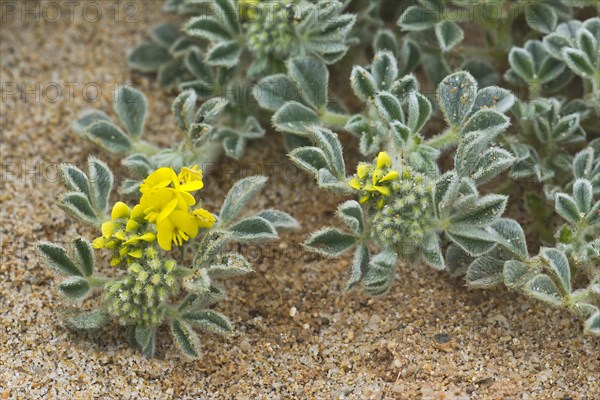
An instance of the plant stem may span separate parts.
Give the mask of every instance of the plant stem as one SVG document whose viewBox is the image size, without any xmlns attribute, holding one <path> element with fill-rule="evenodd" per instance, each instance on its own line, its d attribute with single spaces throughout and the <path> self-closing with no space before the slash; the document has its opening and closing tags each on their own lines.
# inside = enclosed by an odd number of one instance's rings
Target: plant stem
<svg viewBox="0 0 600 400">
<path fill-rule="evenodd" d="M 106 283 L 110 281 L 111 279 L 106 277 L 100 276 L 91 276 L 86 279 L 92 288 L 103 287 Z"/>
<path fill-rule="evenodd" d="M 157 147 L 143 140 L 138 140 L 133 142 L 132 149 L 133 147 L 133 152 L 137 152 L 145 154 L 145 155 L 150 156 L 156 154 L 159 150 Z"/>
<path fill-rule="evenodd" d="M 321 112 L 320 117 L 321 121 L 325 124 L 331 127 L 340 128 L 344 127 L 344 126 L 351 116 L 344 114 L 336 113 L 325 109 L 325 110 Z"/>
</svg>

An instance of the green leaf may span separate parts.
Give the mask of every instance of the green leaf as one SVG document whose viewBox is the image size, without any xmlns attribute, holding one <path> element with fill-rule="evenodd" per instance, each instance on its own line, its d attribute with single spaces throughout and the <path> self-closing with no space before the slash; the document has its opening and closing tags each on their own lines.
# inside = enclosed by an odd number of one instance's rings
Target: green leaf
<svg viewBox="0 0 600 400">
<path fill-rule="evenodd" d="M 413 41 L 409 39 L 405 39 L 401 47 L 400 52 L 400 60 L 402 60 L 402 67 L 398 75 L 399 76 L 403 76 L 408 74 L 414 71 L 418 66 L 421 60 L 421 51 L 419 46 Z"/>
<path fill-rule="evenodd" d="M 181 303 L 178 309 L 179 311 L 183 312 L 205 308 L 215 304 L 225 298 L 225 294 L 222 290 L 215 286 L 211 285 L 208 289 L 201 293 L 196 293 L 188 294 L 184 300 Z"/>
<path fill-rule="evenodd" d="M 359 203 L 353 200 L 350 200 L 343 203 L 339 206 L 337 210 L 337 215 L 339 219 L 343 222 L 354 232 L 359 236 L 364 230 L 364 219 L 363 212 L 362 208 Z"/>
<path fill-rule="evenodd" d="M 178 26 L 171 24 L 165 23 L 167 24 L 161 24 L 153 27 L 150 32 L 150 35 L 154 41 L 159 45 L 163 47 L 168 49 L 181 35 L 181 33 Z"/>
<path fill-rule="evenodd" d="M 325 154 L 322 150 L 316 147 L 300 147 L 291 151 L 288 156 L 296 165 L 305 171 L 316 176 L 319 170 L 328 166 L 327 156 Z"/>
<path fill-rule="evenodd" d="M 290 60 L 286 63 L 288 71 L 288 75 L 297 85 L 303 98 L 315 109 L 319 109 L 325 106 L 328 100 L 328 90 L 329 72 L 325 65 L 317 59 L 311 58 L 295 58 Z"/>
<path fill-rule="evenodd" d="M 598 336 L 600 336 L 600 312 L 597 312 L 594 314 L 586 320 L 585 325 L 585 331 L 591 334 Z"/>
<path fill-rule="evenodd" d="M 534 78 L 535 73 L 533 60 L 531 56 L 525 49 L 513 47 L 509 54 L 509 62 L 511 67 L 517 75 L 527 82 L 531 82 Z"/>
<path fill-rule="evenodd" d="M 495 86 L 489 86 L 491 87 L 486 87 L 478 91 L 476 97 L 472 112 L 476 112 L 482 109 L 493 109 L 501 113 L 505 113 L 511 109 L 515 101 L 515 96 L 508 90 Z"/>
<path fill-rule="evenodd" d="M 379 92 L 375 97 L 374 103 L 382 119 L 389 122 L 400 121 L 398 122 L 404 123 L 404 114 L 399 100 L 395 96 L 388 92 Z"/>
<path fill-rule="evenodd" d="M 98 226 L 100 222 L 97 217 L 93 208 L 88 199 L 84 194 L 76 192 L 70 192 L 61 196 L 58 201 L 57 204 L 63 211 L 73 218 L 85 224 L 93 226 Z"/>
<path fill-rule="evenodd" d="M 402 148 L 408 143 L 413 131 L 408 127 L 399 121 L 395 121 L 390 125 L 390 129 L 389 133 L 395 145 Z"/>
<path fill-rule="evenodd" d="M 454 22 L 445 20 L 435 24 L 435 33 L 439 44 L 442 50 L 446 52 L 450 50 L 464 39 L 464 33 L 460 26 Z"/>
<path fill-rule="evenodd" d="M 228 193 L 225 200 L 220 213 L 220 219 L 222 224 L 225 225 L 234 219 L 242 210 L 251 199 L 254 198 L 258 191 L 262 189 L 268 179 L 263 176 L 252 176 L 240 180 L 235 183 Z"/>
<path fill-rule="evenodd" d="M 504 262 L 493 257 L 483 256 L 475 260 L 469 265 L 467 273 L 467 283 L 470 287 L 477 288 L 491 288 L 503 282 L 503 266 Z"/>
<path fill-rule="evenodd" d="M 532 276 L 531 275 L 530 268 L 525 264 L 521 262 L 514 260 L 509 260 L 504 263 L 503 274 L 504 280 L 504 284 L 509 288 L 519 288 L 526 284 L 528 280 L 530 280 Z"/>
<path fill-rule="evenodd" d="M 428 232 L 423 239 L 422 248 L 422 254 L 424 259 L 427 264 L 436 269 L 441 270 L 445 269 L 445 263 L 440 244 L 440 240 L 436 232 Z"/>
<path fill-rule="evenodd" d="M 130 140 L 122 130 L 111 122 L 103 121 L 97 121 L 87 128 L 87 134 L 91 140 L 109 152 L 118 153 L 125 153 L 131 150 L 132 146 Z"/>
<path fill-rule="evenodd" d="M 350 80 L 351 86 L 356 96 L 360 99 L 365 102 L 373 98 L 377 90 L 377 84 L 375 80 L 371 74 L 363 68 L 359 66 L 354 66 L 351 75 Z"/>
<path fill-rule="evenodd" d="M 167 49 L 164 48 L 153 43 L 146 43 L 134 48 L 132 52 L 128 55 L 127 63 L 130 68 L 141 72 L 150 73 L 156 73 L 162 65 L 170 61 L 171 57 Z"/>
<path fill-rule="evenodd" d="M 113 175 L 107 164 L 93 157 L 91 157 L 88 162 L 88 172 L 90 187 L 92 194 L 91 200 L 92 199 L 94 208 L 98 211 L 99 214 L 104 214 L 108 209 L 109 204 L 108 203 L 114 180 Z"/>
<path fill-rule="evenodd" d="M 287 102 L 292 101 L 300 103 L 303 101 L 302 96 L 296 84 L 284 74 L 277 74 L 261 79 L 253 89 L 253 94 L 259 105 L 261 107 L 270 111 L 275 112 Z"/>
<path fill-rule="evenodd" d="M 200 351 L 199 347 L 200 343 L 197 335 L 188 323 L 178 320 L 173 320 L 171 323 L 171 333 L 175 342 L 181 351 L 187 356 L 193 359 L 199 358 Z"/>
<path fill-rule="evenodd" d="M 200 81 L 204 83 L 212 92 L 214 82 L 214 78 L 213 69 L 205 61 L 205 56 L 203 52 L 198 49 L 194 49 L 193 51 L 189 51 L 185 57 L 185 64 L 187 68 L 192 74 L 196 78 Z"/>
<path fill-rule="evenodd" d="M 599 46 L 600 42 L 600 31 L 596 32 L 596 37 L 589 31 L 583 28 L 578 34 L 578 39 L 579 47 L 586 55 L 592 65 L 597 65 L 600 60 L 600 50 Z"/>
<path fill-rule="evenodd" d="M 379 29 L 374 38 L 372 46 L 375 51 L 377 52 L 386 50 L 392 53 L 394 59 L 397 55 L 398 51 L 398 43 L 395 34 L 391 30 L 385 29 Z"/>
<path fill-rule="evenodd" d="M 88 179 L 85 173 L 78 168 L 72 165 L 68 164 L 60 164 L 59 169 L 59 176 L 66 188 L 72 191 L 79 192 L 83 193 L 86 197 L 90 198 L 89 183 Z"/>
<path fill-rule="evenodd" d="M 185 64 L 178 59 L 175 59 L 164 64 L 159 68 L 158 73 L 157 79 L 160 87 L 164 88 L 168 88 L 174 86 L 180 80 L 182 76 L 186 71 Z"/>
<path fill-rule="evenodd" d="M 231 233 L 224 231 L 217 231 L 213 230 L 208 232 L 203 237 L 198 246 L 193 263 L 195 268 L 197 269 L 208 266 L 222 249 L 231 239 Z"/>
<path fill-rule="evenodd" d="M 583 51 L 576 49 L 569 48 L 565 48 L 562 53 L 565 61 L 570 69 L 575 73 L 581 77 L 591 79 L 594 73 L 594 68 L 587 56 Z"/>
<path fill-rule="evenodd" d="M 115 112 L 123 124 L 130 135 L 137 138 L 141 135 L 143 128 L 148 105 L 147 104 L 147 100 L 144 94 L 130 86 L 120 86 L 115 93 L 113 107 Z"/>
<path fill-rule="evenodd" d="M 437 91 L 438 101 L 448 123 L 450 125 L 454 127 L 460 126 L 469 114 L 474 104 L 477 91 L 477 83 L 473 77 L 467 72 L 462 71 L 447 76 L 440 84 Z"/>
<path fill-rule="evenodd" d="M 223 335 L 233 332 L 233 326 L 227 317 L 220 313 L 212 310 L 201 311 L 188 313 L 182 315 L 182 318 L 191 325 L 207 332 Z"/>
<path fill-rule="evenodd" d="M 542 3 L 532 3 L 526 5 L 525 12 L 525 17 L 528 24 L 531 28 L 543 33 L 549 33 L 555 30 L 558 21 L 558 17 L 554 9 L 547 5 Z"/>
<path fill-rule="evenodd" d="M 62 281 L 58 286 L 59 291 L 68 298 L 72 300 L 81 300 L 89 293 L 90 289 L 89 283 L 84 278 L 77 276 L 72 276 Z"/>
<path fill-rule="evenodd" d="M 151 358 L 155 356 L 156 340 L 156 328 L 151 326 L 143 326 L 139 325 L 134 327 L 134 335 L 135 341 L 139 347 L 143 356 L 147 358 Z"/>
<path fill-rule="evenodd" d="M 331 258 L 337 257 L 352 247 L 356 243 L 356 239 L 354 235 L 343 232 L 335 228 L 324 228 L 311 234 L 310 238 L 303 245 L 310 250 Z"/>
<path fill-rule="evenodd" d="M 76 261 L 78 266 L 78 270 L 82 272 L 83 276 L 92 276 L 95 266 L 95 259 L 93 249 L 91 243 L 86 239 L 82 237 L 79 237 L 73 240 L 73 249 L 75 261 Z"/>
<path fill-rule="evenodd" d="M 183 30 L 189 35 L 193 37 L 199 37 L 207 40 L 213 42 L 227 41 L 232 39 L 230 32 L 218 21 L 209 16 L 204 15 L 192 18 L 184 25 Z"/>
<path fill-rule="evenodd" d="M 573 198 L 566 194 L 562 193 L 558 193 L 555 197 L 555 211 L 562 217 L 566 220 L 574 224 L 578 223 L 582 217 Z"/>
<path fill-rule="evenodd" d="M 291 101 L 282 106 L 273 116 L 272 119 L 273 124 L 277 130 L 295 134 L 301 136 L 308 136 L 308 127 L 320 124 L 320 120 L 317 114 L 311 109 L 295 101 Z"/>
<path fill-rule="evenodd" d="M 463 224 L 480 227 L 485 227 L 497 221 L 501 216 L 505 209 L 507 202 L 507 196 L 493 194 L 489 194 L 478 199 L 475 203 L 466 205 L 464 208 L 459 208 L 455 214 L 454 213 L 450 219 L 452 224 Z"/>
<path fill-rule="evenodd" d="M 185 132 L 189 130 L 190 126 L 194 121 L 194 112 L 197 100 L 197 96 L 194 90 L 188 89 L 179 94 L 172 104 L 172 111 L 180 131 Z"/>
<path fill-rule="evenodd" d="M 259 217 L 251 217 L 242 220 L 231 227 L 230 230 L 233 234 L 232 238 L 237 241 L 244 243 L 257 242 L 269 240 L 275 240 L 279 238 L 277 232 L 270 222 L 263 218 Z"/>
<path fill-rule="evenodd" d="M 229 253 L 217 256 L 212 265 L 206 270 L 211 279 L 218 278 L 223 278 L 244 275 L 253 271 L 249 263 L 242 255 L 235 253 Z"/>
<path fill-rule="evenodd" d="M 357 247 L 354 253 L 349 279 L 346 282 L 345 291 L 350 289 L 360 282 L 365 273 L 367 272 L 370 260 L 370 253 L 368 248 L 365 243 L 360 243 Z"/>
<path fill-rule="evenodd" d="M 424 96 L 418 93 L 410 93 L 408 96 L 408 119 L 407 123 L 413 133 L 417 134 L 428 121 L 432 112 L 432 107 L 430 101 Z"/>
<path fill-rule="evenodd" d="M 223 23 L 227 28 L 234 36 L 240 32 L 240 28 L 238 8 L 236 4 L 237 2 L 233 0 L 213 0 L 209 2 L 215 6 L 215 14 Z M 196 1 L 200 4 L 206 6 L 207 4 L 206 0 Z"/>
<path fill-rule="evenodd" d="M 195 115 L 194 121 L 198 121 L 202 120 L 204 124 L 213 124 L 216 120 L 217 117 L 229 103 L 227 99 L 219 97 L 215 97 L 207 100 L 199 107 Z"/>
<path fill-rule="evenodd" d="M 475 165 L 471 176 L 478 185 L 491 181 L 515 163 L 516 159 L 510 152 L 498 147 L 492 147 L 482 153 Z"/>
<path fill-rule="evenodd" d="M 471 132 L 479 132 L 483 135 L 493 137 L 507 129 L 510 124 L 509 118 L 495 110 L 489 109 L 483 109 L 474 113 L 466 122 L 461 132 L 463 136 Z"/>
<path fill-rule="evenodd" d="M 342 146 L 337 135 L 329 129 L 316 126 L 314 126 L 309 129 L 309 136 L 318 148 L 322 149 L 326 156 L 330 170 L 338 179 L 343 180 L 345 179 L 345 163 L 343 157 L 343 153 Z"/>
<path fill-rule="evenodd" d="M 67 315 L 66 320 L 69 325 L 75 329 L 80 330 L 94 330 L 100 328 L 110 322 L 110 317 L 109 313 L 105 310 L 94 310 L 90 311 L 79 311 L 75 313 Z"/>
<path fill-rule="evenodd" d="M 110 122 L 111 120 L 103 111 L 91 109 L 87 109 L 82 111 L 78 114 L 77 118 L 71 125 L 72 130 L 78 135 L 83 136 L 89 126 L 96 122 L 101 120 Z"/>
<path fill-rule="evenodd" d="M 525 290 L 527 294 L 537 299 L 555 306 L 560 306 L 562 303 L 562 297 L 558 289 L 550 277 L 543 274 L 538 274 L 527 283 Z"/>
<path fill-rule="evenodd" d="M 71 276 L 83 276 L 81 272 L 69 257 L 66 251 L 63 247 L 53 243 L 44 241 L 41 241 L 36 244 L 36 252 L 48 267 L 64 275 Z"/>
<path fill-rule="evenodd" d="M 362 283 L 366 294 L 373 296 L 379 296 L 384 294 L 391 286 L 395 278 L 397 258 L 397 255 L 393 252 L 389 251 L 385 251 L 372 258 L 369 264 L 368 270 L 365 275 L 364 279 Z"/>
<path fill-rule="evenodd" d="M 490 250 L 495 246 L 496 242 L 493 236 L 483 229 L 465 226 L 454 226 L 449 229 L 446 232 L 450 240 L 471 256 L 479 256 Z"/>
<path fill-rule="evenodd" d="M 501 218 L 491 226 L 497 236 L 496 238 L 499 245 L 503 248 L 508 251 L 514 256 L 523 261 L 527 260 L 529 257 L 525 235 L 522 228 L 516 220 Z"/>
<path fill-rule="evenodd" d="M 419 31 L 429 29 L 433 27 L 439 19 L 438 13 L 419 6 L 409 6 L 400 17 L 397 23 L 402 29 L 409 31 Z"/>
<path fill-rule="evenodd" d="M 474 259 L 470 256 L 459 247 L 453 244 L 450 244 L 447 249 L 446 254 L 446 262 L 448 270 L 453 277 L 461 276 L 465 274 L 469 266 Z"/>
<path fill-rule="evenodd" d="M 294 230 L 300 228 L 300 225 L 297 220 L 285 212 L 273 209 L 268 209 L 260 212 L 255 216 L 263 218 L 270 222 L 273 227 L 278 231 Z"/>
<path fill-rule="evenodd" d="M 398 76 L 398 67 L 397 62 L 393 53 L 389 51 L 382 50 L 375 53 L 371 67 L 372 76 L 379 90 L 389 90 Z"/>
<path fill-rule="evenodd" d="M 223 41 L 210 47 L 206 56 L 206 61 L 209 65 L 228 68 L 233 67 L 239 63 L 239 60 L 242 50 L 237 41 Z"/>
<path fill-rule="evenodd" d="M 323 168 L 318 171 L 317 178 L 317 183 L 319 187 L 324 190 L 330 191 L 333 193 L 341 195 L 347 195 L 353 192 L 353 191 L 345 180 L 335 176 L 331 173 L 329 169 Z"/>
<path fill-rule="evenodd" d="M 564 71 L 566 67 L 564 63 L 561 61 L 551 57 L 548 57 L 542 64 L 538 72 L 538 78 L 541 84 L 545 84 L 559 77 Z"/>
<path fill-rule="evenodd" d="M 568 260 L 564 253 L 558 250 L 551 248 L 542 248 L 541 255 L 545 265 L 548 270 L 560 282 L 563 293 L 571 293 L 571 281 L 570 268 Z"/>
<path fill-rule="evenodd" d="M 573 198 L 578 209 L 579 213 L 586 214 L 590 211 L 592 205 L 593 197 L 593 188 L 591 183 L 586 179 L 577 179 L 574 184 L 573 189 Z"/>
</svg>

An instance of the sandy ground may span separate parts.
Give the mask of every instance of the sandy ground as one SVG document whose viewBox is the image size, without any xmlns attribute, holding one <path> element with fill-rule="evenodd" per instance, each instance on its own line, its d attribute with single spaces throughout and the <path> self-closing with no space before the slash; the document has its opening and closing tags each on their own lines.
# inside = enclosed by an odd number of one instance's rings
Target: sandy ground
<svg viewBox="0 0 600 400">
<path fill-rule="evenodd" d="M 56 166 L 63 161 L 83 166 L 89 154 L 108 157 L 72 134 L 67 127 L 81 107 L 99 107 L 110 113 L 112 91 L 117 83 L 131 82 L 147 94 L 152 112 L 147 123 L 147 139 L 166 143 L 175 130 L 168 106 L 173 96 L 160 91 L 151 78 L 129 73 L 124 61 L 127 49 L 142 41 L 149 26 L 164 20 L 157 1 L 145 1 L 125 10 L 128 3 L 99 2 L 103 22 L 94 22 L 94 10 L 75 6 L 72 20 L 66 12 L 57 20 L 49 7 L 41 17 L 10 13 L 2 1 L 1 26 L 2 136 L 2 259 L 0 269 L 0 392 L 3 399 L 264 399 L 287 398 L 526 399 L 592 399 L 600 397 L 600 340 L 582 334 L 581 322 L 562 311 L 553 310 L 508 291 L 468 291 L 463 283 L 423 267 L 399 266 L 397 283 L 386 297 L 373 300 L 356 291 L 344 294 L 341 290 L 351 255 L 338 260 L 326 260 L 307 253 L 297 244 L 312 230 L 331 222 L 338 199 L 322 193 L 278 152 L 282 142 L 274 132 L 267 141 L 252 144 L 240 163 L 227 161 L 206 182 L 207 207 L 216 207 L 235 178 L 255 173 L 272 174 L 271 183 L 255 207 L 278 207 L 295 215 L 304 224 L 301 232 L 284 235 L 281 243 L 242 249 L 257 267 L 254 275 L 225 283 L 230 297 L 217 308 L 231 318 L 238 330 L 229 339 L 204 335 L 202 360 L 190 362 L 178 353 L 164 329 L 160 331 L 157 358 L 147 361 L 126 343 L 123 330 L 115 324 L 94 333 L 80 334 L 68 330 L 58 312 L 64 304 L 54 288 L 53 274 L 40 265 L 32 249 L 36 240 L 47 239 L 66 243 L 76 234 L 93 235 L 64 215 L 53 202 L 62 189 L 56 178 Z M 94 87 L 102 90 L 95 101 Z"/>
</svg>

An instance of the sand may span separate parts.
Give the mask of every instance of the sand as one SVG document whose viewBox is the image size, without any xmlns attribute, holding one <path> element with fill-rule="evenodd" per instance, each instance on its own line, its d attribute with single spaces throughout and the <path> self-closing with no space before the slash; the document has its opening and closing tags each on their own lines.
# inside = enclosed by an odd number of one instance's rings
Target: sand
<svg viewBox="0 0 600 400">
<path fill-rule="evenodd" d="M 135 2 L 135 22 L 126 22 L 128 3 L 99 2 L 103 22 L 94 22 L 94 10 L 75 5 L 72 20 L 66 12 L 56 21 L 46 1 L 46 16 L 16 15 L 3 8 L 1 29 L 2 133 L 2 259 L 0 267 L 0 393 L 2 399 L 328 399 L 591 399 L 600 397 L 600 339 L 582 335 L 582 323 L 563 311 L 555 310 L 506 290 L 489 291 L 467 290 L 462 281 L 424 267 L 398 266 L 398 281 L 384 298 L 370 299 L 358 291 L 341 292 L 351 255 L 331 261 L 306 252 L 298 244 L 313 230 L 332 222 L 338 198 L 319 192 L 311 180 L 291 166 L 282 152 L 280 136 L 270 131 L 268 140 L 252 143 L 240 162 L 224 161 L 218 172 L 206 178 L 206 207 L 215 210 L 235 178 L 258 173 L 273 175 L 263 195 L 252 208 L 277 207 L 295 215 L 303 224 L 299 232 L 283 235 L 281 243 L 241 248 L 255 265 L 256 273 L 224 283 L 230 297 L 216 307 L 231 318 L 237 332 L 226 339 L 202 335 L 202 359 L 189 362 L 174 347 L 166 329 L 160 329 L 157 357 L 148 361 L 126 343 L 123 329 L 115 323 L 93 333 L 75 333 L 65 326 L 58 312 L 65 304 L 54 287 L 54 276 L 37 260 L 32 247 L 38 239 L 68 243 L 76 233 L 93 238 L 94 233 L 66 217 L 53 202 L 63 190 L 55 177 L 58 163 L 67 162 L 82 166 L 91 153 L 117 166 L 119 162 L 69 132 L 68 125 L 80 109 L 94 106 L 110 113 L 113 86 L 129 81 L 148 95 L 151 111 L 147 124 L 147 140 L 166 145 L 176 134 L 169 107 L 173 94 L 158 89 L 153 78 L 130 72 L 124 62 L 127 49 L 142 41 L 149 27 L 168 18 L 159 11 L 160 1 Z M 83 97 L 85 84 L 93 99 L 93 86 L 102 90 L 97 102 Z M 11 94 L 16 84 L 35 91 L 39 94 Z M 59 97 L 52 91 L 59 87 L 64 91 Z M 74 88 L 72 98 L 67 94 L 69 85 Z M 346 139 L 346 146 L 357 145 Z"/>
</svg>

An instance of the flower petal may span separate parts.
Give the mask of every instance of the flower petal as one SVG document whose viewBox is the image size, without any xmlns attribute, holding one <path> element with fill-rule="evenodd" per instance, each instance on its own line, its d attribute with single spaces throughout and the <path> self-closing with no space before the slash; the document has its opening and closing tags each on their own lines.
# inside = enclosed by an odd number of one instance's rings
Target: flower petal
<svg viewBox="0 0 600 400">
<path fill-rule="evenodd" d="M 368 173 L 371 169 L 372 168 L 370 164 L 366 163 L 360 163 L 357 168 L 357 174 L 360 179 L 363 179 Z"/>
<path fill-rule="evenodd" d="M 391 166 L 392 163 L 390 158 L 387 152 L 380 152 L 377 157 L 377 162 L 376 167 L 379 169 Z"/>
<path fill-rule="evenodd" d="M 178 198 L 174 198 L 162 208 L 159 214 L 157 219 L 157 223 L 159 223 L 166 218 L 174 211 L 177 206 L 178 202 Z"/>
<path fill-rule="evenodd" d="M 360 180 L 356 178 L 354 178 L 348 182 L 349 186 L 353 188 L 354 189 L 359 190 L 361 189 Z"/>
<path fill-rule="evenodd" d="M 124 203 L 119 201 L 114 204 L 111 215 L 111 219 L 115 220 L 116 219 L 129 217 L 131 211 L 129 207 Z"/>
<path fill-rule="evenodd" d="M 397 179 L 399 176 L 399 172 L 394 170 L 391 170 L 380 179 L 379 182 L 383 182 L 390 181 Z"/>
</svg>

